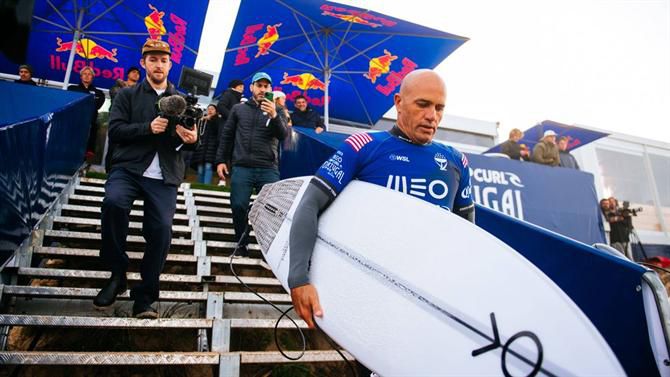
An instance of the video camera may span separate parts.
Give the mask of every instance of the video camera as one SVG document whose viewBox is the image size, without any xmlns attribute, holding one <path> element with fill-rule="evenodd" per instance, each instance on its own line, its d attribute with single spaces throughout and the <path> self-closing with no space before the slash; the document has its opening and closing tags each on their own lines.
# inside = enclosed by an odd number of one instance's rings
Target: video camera
<svg viewBox="0 0 670 377">
<path fill-rule="evenodd" d="M 630 202 L 628 201 L 623 201 L 622 207 L 620 207 L 616 208 L 616 212 L 621 214 L 622 216 L 626 217 L 637 216 L 637 213 L 643 211 L 643 208 L 641 207 L 634 208 L 630 208 Z"/>
<path fill-rule="evenodd" d="M 176 136 L 176 125 L 181 125 L 191 131 L 204 114 L 204 110 L 197 106 L 197 97 L 190 95 L 185 97 L 177 94 L 161 98 L 158 102 L 158 116 L 168 119 L 168 124 L 167 131 L 170 136 Z"/>
</svg>

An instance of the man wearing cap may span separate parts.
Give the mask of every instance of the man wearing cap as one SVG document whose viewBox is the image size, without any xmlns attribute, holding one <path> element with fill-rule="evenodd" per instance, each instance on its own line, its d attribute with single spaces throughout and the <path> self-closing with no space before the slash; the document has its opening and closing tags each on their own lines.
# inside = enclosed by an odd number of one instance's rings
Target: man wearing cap
<svg viewBox="0 0 670 377">
<path fill-rule="evenodd" d="M 19 74 L 20 78 L 15 80 L 14 82 L 16 83 L 37 86 L 36 82 L 32 80 L 32 77 L 33 71 L 31 66 L 27 64 L 22 64 L 19 68 Z"/>
<path fill-rule="evenodd" d="M 541 140 L 533 149 L 532 157 L 532 161 L 541 164 L 552 166 L 558 166 L 560 162 L 558 148 L 556 144 L 556 133 L 552 130 L 545 131 Z"/>
<path fill-rule="evenodd" d="M 111 272 L 111 277 L 93 301 L 96 306 L 103 307 L 113 304 L 117 295 L 127 290 L 126 273 L 128 266 L 128 257 L 125 250 L 131 206 L 136 199 L 144 199 L 144 213 L 142 233 L 146 241 L 143 259 L 140 268 L 141 282 L 132 288 L 130 296 L 134 301 L 133 316 L 140 318 L 158 318 L 158 313 L 151 305 L 159 297 L 159 276 L 162 270 L 170 247 L 172 236 L 172 221 L 176 207 L 177 189 L 183 178 L 184 162 L 181 153 L 184 149 L 194 149 L 199 134 L 196 127 L 192 131 L 176 124 L 174 134 L 168 128 L 168 119 L 158 116 L 157 104 L 161 98 L 177 94 L 174 85 L 167 80 L 171 65 L 169 44 L 159 40 L 147 40 L 142 49 L 141 65 L 146 71 L 146 79 L 134 86 L 120 91 L 116 97 L 110 113 L 109 139 L 116 145 L 112 158 L 112 167 L 105 185 L 105 195 L 102 207 L 102 245 L 100 256 L 105 265 Z"/>
<path fill-rule="evenodd" d="M 278 114 L 275 103 L 265 98 L 265 94 L 272 91 L 272 81 L 269 75 L 264 72 L 258 72 L 253 76 L 250 88 L 252 96 L 246 103 L 234 105 L 224 126 L 216 156 L 217 166 L 217 173 L 222 180 L 232 169 L 231 198 L 231 203 L 236 240 L 239 246 L 235 254 L 241 256 L 248 255 L 245 231 L 248 223 L 247 212 L 252 191 L 259 192 L 264 184 L 279 181 L 278 160 L 278 141 L 284 139 L 287 133 L 287 126 L 285 118 Z"/>
<path fill-rule="evenodd" d="M 292 123 L 293 125 L 315 129 L 316 133 L 320 133 L 324 131 L 324 125 L 322 120 L 318 113 L 314 111 L 310 106 L 309 108 L 306 98 L 302 95 L 297 95 L 294 100 L 295 109 L 291 115 Z"/>
<path fill-rule="evenodd" d="M 140 71 L 138 67 L 132 66 L 127 70 L 127 79 L 126 81 L 119 79 L 117 79 L 114 85 L 110 88 L 109 92 L 111 100 L 113 101 L 116 95 L 122 88 L 134 86 L 140 79 Z"/>
<path fill-rule="evenodd" d="M 223 92 L 219 101 L 217 105 L 217 110 L 221 117 L 224 124 L 227 119 L 233 106 L 240 103 L 243 94 L 244 88 L 244 83 L 238 79 L 234 79 L 230 81 L 227 89 Z"/>
<path fill-rule="evenodd" d="M 105 101 L 105 97 L 104 93 L 93 85 L 93 80 L 95 76 L 93 69 L 89 66 L 84 66 L 80 72 L 80 84 L 76 85 L 68 85 L 68 91 L 74 91 L 91 94 L 94 96 L 95 106 L 95 111 L 93 112 L 87 145 L 86 157 L 88 158 L 93 157 L 95 151 L 95 147 L 98 129 L 98 125 L 97 121 L 98 115 L 98 110 L 101 108 Z"/>
</svg>

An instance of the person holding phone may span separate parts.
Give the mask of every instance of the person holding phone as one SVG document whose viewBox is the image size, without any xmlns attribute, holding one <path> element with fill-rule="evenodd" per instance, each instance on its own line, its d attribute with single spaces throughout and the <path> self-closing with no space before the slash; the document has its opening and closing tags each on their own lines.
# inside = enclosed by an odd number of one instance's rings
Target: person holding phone
<svg viewBox="0 0 670 377">
<path fill-rule="evenodd" d="M 231 174 L 231 204 L 235 237 L 239 247 L 234 254 L 238 256 L 248 256 L 247 241 L 244 231 L 248 223 L 247 212 L 250 198 L 254 190 L 258 193 L 265 184 L 279 181 L 278 158 L 278 149 L 279 141 L 284 139 L 288 132 L 286 119 L 278 114 L 272 95 L 272 79 L 266 72 L 258 72 L 253 76 L 250 88 L 252 95 L 248 101 L 233 106 L 222 131 L 216 155 L 217 174 L 222 179 Z"/>
</svg>

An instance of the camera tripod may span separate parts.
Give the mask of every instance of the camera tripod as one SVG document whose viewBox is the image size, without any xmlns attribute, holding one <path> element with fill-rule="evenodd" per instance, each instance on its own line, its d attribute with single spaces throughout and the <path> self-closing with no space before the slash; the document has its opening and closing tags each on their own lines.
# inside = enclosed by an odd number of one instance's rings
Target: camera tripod
<svg viewBox="0 0 670 377">
<path fill-rule="evenodd" d="M 648 259 L 648 255 L 647 255 L 642 243 L 634 227 L 631 227 L 629 234 L 629 240 L 628 247 L 626 251 L 627 256 L 632 262 L 637 262 L 634 257 L 633 249 L 633 245 L 637 245 L 641 252 L 643 259 L 644 260 Z"/>
</svg>

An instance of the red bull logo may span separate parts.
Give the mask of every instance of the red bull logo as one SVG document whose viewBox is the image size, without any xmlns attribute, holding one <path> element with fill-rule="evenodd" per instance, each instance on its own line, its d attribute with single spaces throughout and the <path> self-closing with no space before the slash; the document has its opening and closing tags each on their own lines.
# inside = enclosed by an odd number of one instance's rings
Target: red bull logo
<svg viewBox="0 0 670 377">
<path fill-rule="evenodd" d="M 264 24 L 255 24 L 246 27 L 245 32 L 240 42 L 240 46 L 249 45 L 255 43 L 257 39 L 254 34 L 258 31 L 262 29 Z M 250 60 L 247 54 L 249 47 L 241 48 L 236 53 L 234 65 L 237 66 L 247 64 Z"/>
<path fill-rule="evenodd" d="M 279 39 L 278 28 L 283 25 L 280 23 L 273 25 L 267 25 L 265 34 L 257 41 L 258 51 L 254 58 L 257 58 L 262 55 L 266 55 L 269 54 L 269 50 L 274 43 Z"/>
<path fill-rule="evenodd" d="M 96 77 L 101 77 L 105 79 L 110 79 L 114 80 L 121 79 L 125 79 L 125 70 L 121 67 L 114 67 L 110 69 L 96 67 L 93 61 L 75 60 L 73 64 L 73 73 L 79 73 L 86 65 L 92 68 Z M 52 70 L 65 72 L 67 69 L 67 61 L 62 61 L 59 55 L 50 54 L 50 69 Z"/>
<path fill-rule="evenodd" d="M 160 38 L 167 33 L 163 20 L 162 20 L 165 14 L 165 12 L 159 10 L 151 4 L 147 4 L 152 11 L 152 12 L 144 18 L 144 22 L 150 37 L 150 39 L 158 40 L 162 39 Z"/>
<path fill-rule="evenodd" d="M 321 13 L 324 15 L 334 17 L 347 22 L 359 24 L 369 26 L 374 28 L 382 26 L 381 24 L 371 22 L 364 19 L 358 16 L 346 14 L 341 14 L 328 11 L 325 11 Z"/>
<path fill-rule="evenodd" d="M 378 84 L 375 88 L 376 90 L 385 95 L 388 96 L 393 93 L 398 86 L 400 86 L 402 80 L 405 76 L 418 67 L 418 65 L 414 62 L 408 58 L 403 58 L 401 62 L 402 66 L 401 70 L 397 72 L 396 71 L 392 71 L 385 77 L 387 81 L 386 85 Z"/>
<path fill-rule="evenodd" d="M 368 79 L 374 84 L 379 77 L 383 74 L 387 74 L 390 70 L 392 62 L 396 60 L 399 56 L 392 55 L 388 50 L 384 49 L 384 55 L 371 59 L 369 63 L 369 67 L 368 72 L 363 75 L 364 77 Z"/>
<path fill-rule="evenodd" d="M 116 58 L 117 52 L 116 48 L 109 50 L 89 39 L 83 38 L 78 41 L 74 51 L 83 58 L 88 59 L 107 59 L 113 62 L 119 62 Z M 69 52 L 73 46 L 73 41 L 63 42 L 62 39 L 57 37 L 56 39 L 58 47 L 56 49 L 57 52 Z"/>
<path fill-rule="evenodd" d="M 368 26 L 375 28 L 383 26 L 389 27 L 397 25 L 397 23 L 389 19 L 372 14 L 369 12 L 346 8 L 345 7 L 328 5 L 325 4 L 320 7 L 322 11 L 322 15 L 327 16 L 334 17 L 344 21 Z"/>
<path fill-rule="evenodd" d="M 289 76 L 287 72 L 284 72 L 283 79 L 279 84 L 289 84 L 297 87 L 304 91 L 310 89 L 325 91 L 326 84 L 310 73 L 301 73 L 303 74 Z"/>
</svg>

